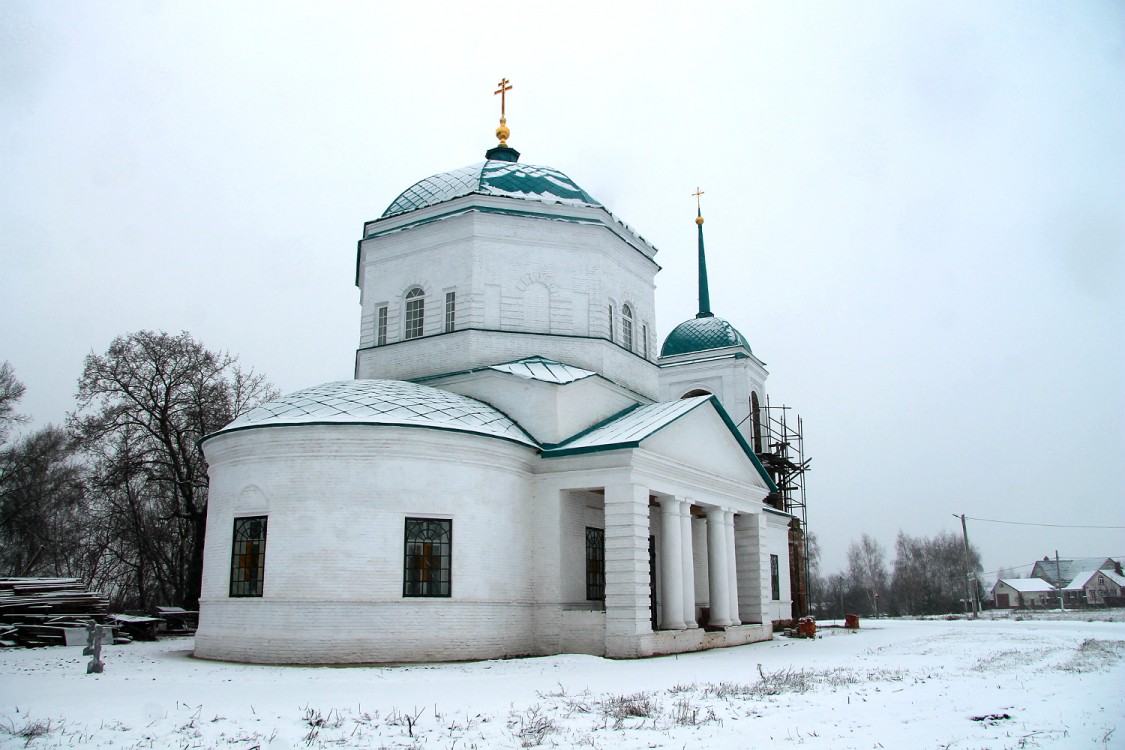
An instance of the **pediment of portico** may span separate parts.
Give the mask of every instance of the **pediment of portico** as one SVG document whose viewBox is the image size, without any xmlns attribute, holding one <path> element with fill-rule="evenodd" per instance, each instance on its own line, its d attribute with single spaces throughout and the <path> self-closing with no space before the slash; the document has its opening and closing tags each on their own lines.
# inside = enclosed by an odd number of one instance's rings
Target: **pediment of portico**
<svg viewBox="0 0 1125 750">
<path fill-rule="evenodd" d="M 626 410 L 598 425 L 555 446 L 545 446 L 542 454 L 545 459 L 605 453 L 641 448 L 648 464 L 658 470 L 661 463 L 669 474 L 678 474 L 680 483 L 699 482 L 716 482 L 751 488 L 763 496 L 776 488 L 749 446 L 715 397 L 707 396 L 639 406 Z"/>
</svg>

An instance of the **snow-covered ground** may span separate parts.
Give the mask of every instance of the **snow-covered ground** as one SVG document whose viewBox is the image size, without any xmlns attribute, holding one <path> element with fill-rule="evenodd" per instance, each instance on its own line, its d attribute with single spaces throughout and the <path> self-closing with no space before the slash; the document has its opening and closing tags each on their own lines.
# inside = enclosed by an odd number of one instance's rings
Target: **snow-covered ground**
<svg viewBox="0 0 1125 750">
<path fill-rule="evenodd" d="M 755 747 L 868 748 L 1125 748 L 1125 622 L 979 620 L 866 620 L 858 633 L 824 627 L 815 641 L 787 639 L 711 652 L 632 661 L 614 661 L 582 655 L 470 663 L 392 667 L 268 667 L 210 662 L 192 658 L 190 638 L 105 648 L 105 673 L 87 676 L 80 647 L 0 651 L 0 747 L 321 748 L 349 747 L 470 749 L 536 747 L 743 749 Z"/>
</svg>

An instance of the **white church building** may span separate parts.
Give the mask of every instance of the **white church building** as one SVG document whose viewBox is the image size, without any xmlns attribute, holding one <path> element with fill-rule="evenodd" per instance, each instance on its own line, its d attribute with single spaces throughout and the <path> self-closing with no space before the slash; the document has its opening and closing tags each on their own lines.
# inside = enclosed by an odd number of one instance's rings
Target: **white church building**
<svg viewBox="0 0 1125 750">
<path fill-rule="evenodd" d="M 791 617 L 789 515 L 762 502 L 776 488 L 754 452 L 757 405 L 765 399 L 766 370 L 737 329 L 710 313 L 699 217 L 700 315 L 677 326 L 658 350 L 654 324 L 655 248 L 563 173 L 518 161 L 503 120 L 484 162 L 426 178 L 408 188 L 362 230 L 356 269 L 362 311 L 354 380 L 316 385 L 260 406 L 203 440 L 211 481 L 196 656 L 263 663 L 375 663 L 459 660 L 574 653 L 630 658 L 743 644 L 772 638 L 772 621 Z"/>
</svg>

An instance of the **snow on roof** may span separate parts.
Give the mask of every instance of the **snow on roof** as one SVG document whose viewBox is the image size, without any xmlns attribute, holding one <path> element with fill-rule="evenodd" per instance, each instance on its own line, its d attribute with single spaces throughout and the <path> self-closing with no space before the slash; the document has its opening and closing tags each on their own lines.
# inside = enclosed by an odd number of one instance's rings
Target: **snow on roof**
<svg viewBox="0 0 1125 750">
<path fill-rule="evenodd" d="M 433 175 L 414 184 L 396 198 L 383 214 L 384 218 L 438 204 L 470 194 L 480 194 L 559 204 L 600 207 L 599 203 L 563 173 L 553 168 L 499 160 L 490 160 L 443 173 Z"/>
<path fill-rule="evenodd" d="M 1041 560 L 1036 562 L 1031 573 L 1033 577 L 1038 577 L 1051 582 L 1064 581 L 1070 581 L 1080 572 L 1088 570 L 1108 569 L 1112 570 L 1115 562 L 1109 558 L 1087 558 L 1058 559 L 1057 563 L 1054 559 Z"/>
<path fill-rule="evenodd" d="M 997 583 L 1002 583 L 1022 593 L 1029 593 L 1051 591 L 1056 590 L 1054 586 L 1047 581 L 1037 578 L 1028 578 L 1026 579 L 999 579 Z"/>
<path fill-rule="evenodd" d="M 1114 571 L 1104 570 L 1100 570 L 1105 576 L 1118 585 L 1125 588 L 1125 575 L 1118 574 Z"/>
<path fill-rule="evenodd" d="M 574 437 L 544 452 L 544 456 L 616 448 L 635 447 L 639 442 L 697 407 L 710 400 L 711 396 L 700 396 L 669 402 L 661 402 L 640 406 Z"/>
<path fill-rule="evenodd" d="M 1093 570 L 1083 571 L 1074 576 L 1066 587 L 1066 590 L 1078 590 L 1083 589 L 1096 574 L 1100 572 L 1119 586 L 1125 586 L 1125 576 L 1120 576 L 1114 571 L 1102 569 L 1100 570 Z"/>
<path fill-rule="evenodd" d="M 331 423 L 423 427 L 472 433 L 509 440 L 537 448 L 538 444 L 508 417 L 488 404 L 469 397 L 415 383 L 393 380 L 368 380 L 358 379 L 326 383 L 289 394 L 255 408 L 206 438 L 242 429 Z"/>
<path fill-rule="evenodd" d="M 597 373 L 539 356 L 534 356 L 511 362 L 491 366 L 486 369 L 512 374 L 518 377 L 556 384 L 564 384 L 573 382 L 593 376 Z"/>
<path fill-rule="evenodd" d="M 1095 570 L 1090 570 L 1088 571 L 1081 571 L 1073 577 L 1065 588 L 1067 590 L 1075 590 L 1084 588 L 1085 584 L 1094 576 L 1097 571 Z"/>
</svg>

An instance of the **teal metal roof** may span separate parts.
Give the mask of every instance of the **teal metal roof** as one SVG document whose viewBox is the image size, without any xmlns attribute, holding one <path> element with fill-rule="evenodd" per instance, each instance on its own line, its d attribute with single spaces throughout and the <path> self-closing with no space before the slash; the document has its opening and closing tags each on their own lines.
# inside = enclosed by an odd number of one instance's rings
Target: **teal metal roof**
<svg viewBox="0 0 1125 750">
<path fill-rule="evenodd" d="M 694 409 L 710 400 L 711 396 L 698 396 L 670 402 L 661 402 L 633 407 L 592 428 L 544 452 L 545 457 L 620 448 L 635 447 L 643 440 Z"/>
<path fill-rule="evenodd" d="M 491 366 L 487 369 L 508 373 L 518 377 L 562 385 L 594 376 L 598 373 L 539 356 L 534 356 L 507 363 Z"/>
<path fill-rule="evenodd" d="M 382 214 L 382 219 L 445 202 L 463 196 L 473 194 L 507 197 L 549 203 L 602 207 L 599 203 L 563 173 L 551 168 L 501 160 L 491 160 L 432 176 L 417 182 L 398 196 Z"/>
<path fill-rule="evenodd" d="M 635 448 L 644 440 L 704 404 L 711 404 L 763 481 L 769 491 L 776 492 L 778 488 L 715 395 L 686 398 L 670 402 L 660 402 L 630 407 L 594 426 L 556 445 L 543 445 L 542 454 L 545 459 L 595 452 Z"/>
<path fill-rule="evenodd" d="M 724 319 L 714 316 L 705 316 L 691 319 L 680 324 L 665 339 L 661 351 L 661 357 L 698 352 L 735 346 L 740 346 L 751 352 L 750 346 L 746 338 L 732 325 Z"/>
<path fill-rule="evenodd" d="M 508 440 L 537 448 L 538 444 L 512 420 L 494 407 L 475 399 L 420 384 L 394 380 L 360 379 L 327 383 L 288 394 L 251 410 L 205 440 L 220 434 L 244 429 L 317 424 L 352 424 L 421 427 L 471 433 Z"/>
</svg>

